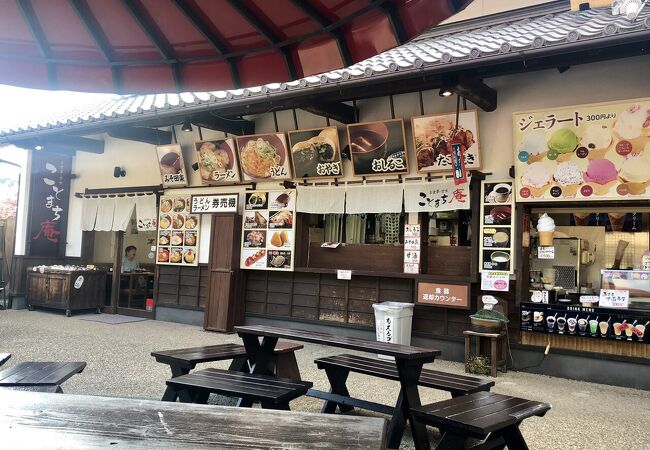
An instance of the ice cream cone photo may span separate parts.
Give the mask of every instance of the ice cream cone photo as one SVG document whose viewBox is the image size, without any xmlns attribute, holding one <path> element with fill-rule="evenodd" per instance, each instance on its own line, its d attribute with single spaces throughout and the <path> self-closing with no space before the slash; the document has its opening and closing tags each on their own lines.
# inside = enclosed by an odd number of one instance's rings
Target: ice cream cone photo
<svg viewBox="0 0 650 450">
<path fill-rule="evenodd" d="M 630 194 L 635 195 L 642 195 L 646 193 L 647 188 L 650 183 L 650 182 L 641 183 L 639 182 L 628 182 L 624 181 L 627 186 L 628 186 L 629 192 Z"/>
<path fill-rule="evenodd" d="M 650 182 L 650 158 L 645 155 L 643 156 L 629 157 L 622 163 L 619 175 L 620 180 L 627 185 L 630 194 L 635 195 L 644 195 L 647 187 Z"/>
<path fill-rule="evenodd" d="M 577 191 L 581 185 L 577 184 L 573 184 L 575 185 L 571 185 L 561 186 L 562 192 L 562 197 L 567 198 L 573 198 L 577 195 Z"/>
<path fill-rule="evenodd" d="M 567 162 L 571 160 L 575 154 L 575 152 L 571 152 L 569 153 L 565 153 L 559 154 L 556 160 L 558 163 Z"/>
<path fill-rule="evenodd" d="M 539 241 L 539 245 L 545 247 L 549 246 L 553 246 L 553 241 L 555 230 L 555 224 L 554 219 L 550 217 L 547 213 L 543 213 L 540 217 L 537 222 L 536 227 L 538 234 Z"/>
<path fill-rule="evenodd" d="M 538 198 L 539 198 L 543 197 L 545 193 L 549 190 L 552 185 L 550 183 L 546 185 L 541 187 L 535 187 L 527 186 L 529 189 L 531 193 L 531 197 Z"/>
<path fill-rule="evenodd" d="M 545 152 L 547 151 L 536 154 L 529 154 L 528 161 L 527 159 L 527 164 L 531 164 L 535 162 L 539 162 L 544 160 L 546 157 L 548 152 Z"/>
<path fill-rule="evenodd" d="M 530 191 L 532 197 L 538 198 L 544 195 L 552 185 L 552 174 L 544 162 L 534 162 L 528 166 L 521 178 L 521 186 L 527 187 Z"/>
<path fill-rule="evenodd" d="M 616 138 L 617 138 L 617 142 L 626 141 L 630 143 L 631 147 L 631 155 L 636 156 L 640 155 L 643 151 L 646 145 L 650 141 L 650 137 L 644 135 L 633 138 L 624 138 L 619 135 L 615 130 L 613 133 Z"/>
<path fill-rule="evenodd" d="M 607 152 L 611 149 L 612 137 L 611 129 L 606 125 L 590 125 L 585 130 L 581 138 L 581 145 L 588 149 L 588 160 L 603 158 Z"/>
<path fill-rule="evenodd" d="M 577 226 L 587 226 L 589 225 L 589 221 L 590 213 L 574 213 L 573 215 L 576 227 Z"/>
<path fill-rule="evenodd" d="M 624 213 L 608 213 L 608 216 L 612 231 L 623 231 L 623 228 L 626 216 L 626 213 L 622 212 Z"/>
<path fill-rule="evenodd" d="M 609 152 L 610 148 L 611 147 L 606 147 L 608 148 L 589 149 L 588 155 L 588 159 L 591 160 L 603 158 Z"/>
<path fill-rule="evenodd" d="M 650 139 L 650 128 L 648 125 L 650 122 L 650 105 L 643 103 L 629 106 L 626 110 L 618 114 L 616 123 L 613 128 L 613 134 L 617 141 L 617 145 L 622 141 L 628 141 L 631 145 L 631 151 L 632 155 L 637 155 L 641 153 Z"/>
<path fill-rule="evenodd" d="M 604 184 L 593 183 L 589 183 L 589 184 L 592 188 L 593 192 L 594 195 L 601 196 L 607 195 L 613 187 L 617 184 L 617 180 L 614 180 Z"/>
<path fill-rule="evenodd" d="M 554 232 L 555 231 L 551 231 L 549 232 L 538 232 L 539 240 L 539 245 L 542 246 L 546 247 L 553 246 Z"/>
</svg>

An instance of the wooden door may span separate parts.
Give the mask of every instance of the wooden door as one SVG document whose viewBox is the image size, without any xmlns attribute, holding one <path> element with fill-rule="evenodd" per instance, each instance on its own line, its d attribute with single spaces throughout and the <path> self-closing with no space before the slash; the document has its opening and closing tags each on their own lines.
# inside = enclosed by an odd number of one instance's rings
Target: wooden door
<svg viewBox="0 0 650 450">
<path fill-rule="evenodd" d="M 234 326 L 243 323 L 242 273 L 239 268 L 239 264 L 241 224 L 241 216 L 234 214 L 214 214 L 212 221 L 209 264 L 209 286 L 208 297 L 205 308 L 204 323 L 204 329 L 209 331 L 232 332 Z"/>
</svg>

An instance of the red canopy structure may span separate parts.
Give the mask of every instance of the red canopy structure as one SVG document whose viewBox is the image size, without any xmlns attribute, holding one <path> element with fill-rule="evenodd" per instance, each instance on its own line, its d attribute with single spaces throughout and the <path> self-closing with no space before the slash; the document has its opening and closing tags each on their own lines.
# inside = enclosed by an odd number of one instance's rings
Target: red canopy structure
<svg viewBox="0 0 650 450">
<path fill-rule="evenodd" d="M 346 67 L 401 44 L 464 8 L 471 0 L 0 0 L 0 83 L 26 87 L 99 92 L 138 93 L 201 91 L 239 88 L 293 80 L 315 74 Z"/>
</svg>

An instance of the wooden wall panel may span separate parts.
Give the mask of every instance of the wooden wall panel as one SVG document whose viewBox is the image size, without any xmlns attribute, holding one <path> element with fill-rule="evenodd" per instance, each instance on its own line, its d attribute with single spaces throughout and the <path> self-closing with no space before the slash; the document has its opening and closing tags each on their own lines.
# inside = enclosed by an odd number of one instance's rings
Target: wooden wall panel
<svg viewBox="0 0 650 450">
<path fill-rule="evenodd" d="M 156 296 L 155 300 L 157 305 L 168 307 L 178 307 L 186 309 L 192 309 L 203 310 L 208 292 L 208 272 L 206 264 L 195 267 L 182 267 L 163 265 L 158 266 L 158 267 L 158 275 L 155 281 L 156 287 Z"/>
</svg>

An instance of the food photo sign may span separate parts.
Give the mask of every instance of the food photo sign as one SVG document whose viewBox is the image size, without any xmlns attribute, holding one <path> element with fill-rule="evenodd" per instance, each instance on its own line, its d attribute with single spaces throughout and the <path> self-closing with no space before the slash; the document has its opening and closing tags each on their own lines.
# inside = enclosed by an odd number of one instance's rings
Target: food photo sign
<svg viewBox="0 0 650 450">
<path fill-rule="evenodd" d="M 454 169 L 451 154 L 452 142 L 459 142 L 465 147 L 464 156 L 465 169 L 469 172 L 471 170 L 477 170 L 481 168 L 481 159 L 479 139 L 478 118 L 476 109 L 459 112 L 458 121 L 458 127 L 456 127 L 456 113 L 449 113 L 416 117 L 412 117 L 413 139 L 418 173 L 450 172 Z"/>
<path fill-rule="evenodd" d="M 158 223 L 156 263 L 162 265 L 175 265 L 198 266 L 198 252 L 200 225 L 200 215 L 191 213 L 191 196 L 161 196 Z"/>
<path fill-rule="evenodd" d="M 288 132 L 289 145 L 291 150 L 294 178 L 314 178 L 339 177 L 343 175 L 340 147 L 337 128 L 330 127 L 292 131 Z"/>
<path fill-rule="evenodd" d="M 282 180 L 291 178 L 290 159 L 288 152 L 284 133 L 269 133 L 243 136 L 236 137 L 239 159 L 244 181 Z"/>
<path fill-rule="evenodd" d="M 177 144 L 161 146 L 156 147 L 157 151 L 157 155 L 162 181 L 163 187 L 183 187 L 188 185 L 187 176 L 185 170 L 185 166 L 181 146 Z"/>
<path fill-rule="evenodd" d="M 221 140 L 213 140 L 196 142 L 195 146 L 197 154 L 197 160 L 199 167 L 202 183 L 208 185 L 215 185 L 239 182 L 240 178 L 234 142 L 233 139 L 225 139 Z"/>
<path fill-rule="evenodd" d="M 575 106 L 513 114 L 517 201 L 549 201 L 649 199 L 650 195 L 647 189 L 650 181 L 650 98 Z"/>
<path fill-rule="evenodd" d="M 393 174 L 408 174 L 408 158 L 405 137 L 404 124 L 402 118 L 382 121 L 353 124 L 348 125 L 347 130 L 354 175 L 361 176 Z"/>
<path fill-rule="evenodd" d="M 242 269 L 293 271 L 294 263 L 296 190 L 279 190 L 277 191 L 263 191 L 245 192 L 244 216 L 242 224 L 242 247 L 240 265 Z"/>
</svg>

